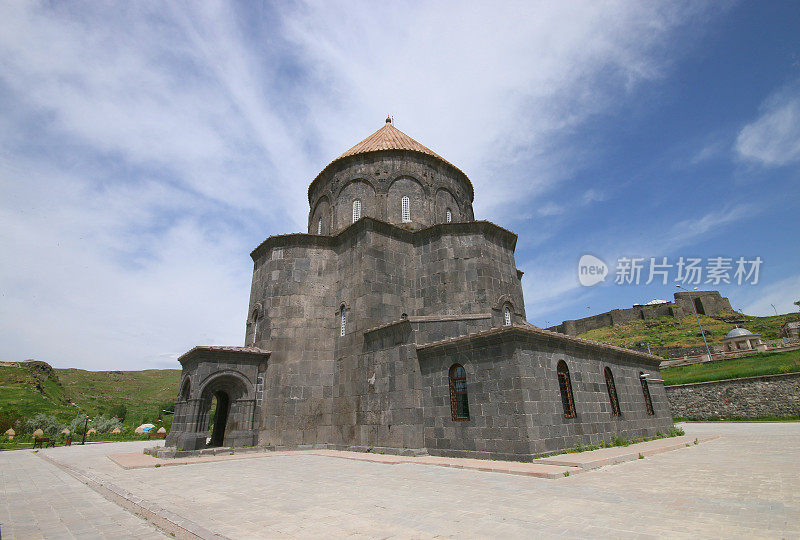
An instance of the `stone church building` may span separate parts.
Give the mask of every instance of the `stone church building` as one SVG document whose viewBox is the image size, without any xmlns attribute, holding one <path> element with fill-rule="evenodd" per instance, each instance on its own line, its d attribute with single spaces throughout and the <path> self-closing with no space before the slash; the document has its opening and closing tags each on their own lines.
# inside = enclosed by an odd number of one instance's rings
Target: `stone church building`
<svg viewBox="0 0 800 540">
<path fill-rule="evenodd" d="M 308 232 L 269 237 L 251 253 L 254 265 L 244 347 L 197 346 L 181 356 L 182 374 L 173 425 L 166 444 L 183 450 L 242 445 L 302 446 L 522 460 L 562 448 L 610 440 L 613 435 L 629 438 L 664 432 L 673 425 L 656 357 L 544 330 L 527 323 L 521 282 L 524 273 L 517 269 L 514 254 L 517 235 L 493 223 L 473 219 L 473 185 L 460 169 L 397 129 L 388 119 L 384 126 L 327 165 L 310 184 Z M 217 403 L 213 430 L 208 429 L 213 398 Z"/>
</svg>

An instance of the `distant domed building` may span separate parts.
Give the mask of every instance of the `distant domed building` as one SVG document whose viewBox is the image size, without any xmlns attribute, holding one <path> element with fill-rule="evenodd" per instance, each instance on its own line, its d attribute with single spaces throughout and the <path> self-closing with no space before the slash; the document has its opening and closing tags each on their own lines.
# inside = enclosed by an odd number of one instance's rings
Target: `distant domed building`
<svg viewBox="0 0 800 540">
<path fill-rule="evenodd" d="M 723 348 L 723 352 L 731 352 L 745 350 L 765 351 L 767 347 L 762 341 L 761 334 L 755 334 L 743 328 L 737 327 L 728 332 L 725 338 L 722 339 Z"/>
<path fill-rule="evenodd" d="M 310 184 L 308 232 L 269 237 L 250 254 L 254 263 L 244 347 L 197 346 L 179 358 L 183 369 L 168 446 L 189 451 L 207 446 L 272 445 L 358 449 L 379 448 L 385 451 L 525 460 L 548 451 L 622 437 L 651 436 L 673 425 L 659 369 L 661 358 L 540 329 L 526 322 L 520 270 L 515 265 L 516 234 L 487 221 L 474 221 L 473 186 L 463 171 L 396 128 L 388 118 L 384 126 L 327 165 Z M 213 430 L 210 426 L 212 401 L 216 400 Z"/>
</svg>

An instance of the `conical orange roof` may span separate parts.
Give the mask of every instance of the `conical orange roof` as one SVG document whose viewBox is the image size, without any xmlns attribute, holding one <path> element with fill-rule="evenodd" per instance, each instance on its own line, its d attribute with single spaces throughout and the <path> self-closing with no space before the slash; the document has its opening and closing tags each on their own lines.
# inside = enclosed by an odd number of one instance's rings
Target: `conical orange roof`
<svg viewBox="0 0 800 540">
<path fill-rule="evenodd" d="M 345 152 L 337 158 L 334 161 L 353 155 L 378 151 L 393 150 L 404 150 L 420 152 L 437 158 L 446 162 L 443 158 L 401 131 L 394 126 L 388 118 L 384 126 Z"/>
<path fill-rule="evenodd" d="M 329 163 L 317 176 L 309 188 L 309 194 L 314 183 L 332 166 L 347 157 L 374 152 L 400 150 L 422 153 L 440 160 L 466 177 L 464 173 L 457 167 L 395 127 L 390 118 L 387 118 L 385 125 Z"/>
</svg>

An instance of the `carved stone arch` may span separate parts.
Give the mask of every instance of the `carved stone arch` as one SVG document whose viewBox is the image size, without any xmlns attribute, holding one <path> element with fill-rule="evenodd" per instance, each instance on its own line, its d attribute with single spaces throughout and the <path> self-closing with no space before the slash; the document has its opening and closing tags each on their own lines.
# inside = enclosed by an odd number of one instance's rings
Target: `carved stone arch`
<svg viewBox="0 0 800 540">
<path fill-rule="evenodd" d="M 240 372 L 233 370 L 222 370 L 209 374 L 198 386 L 199 390 L 198 394 L 201 398 L 209 389 L 213 390 L 215 386 L 220 383 L 235 380 L 241 387 L 245 391 L 236 399 L 255 399 L 255 393 L 251 381 L 244 375 Z"/>
<path fill-rule="evenodd" d="M 403 214 L 403 197 L 408 197 L 408 222 L 426 226 L 431 224 L 431 202 L 428 188 L 417 178 L 407 174 L 396 176 L 389 185 L 386 197 L 386 219 L 389 223 L 398 224 L 404 223 Z"/>
<path fill-rule="evenodd" d="M 179 397 L 179 401 L 188 401 L 191 397 L 191 376 L 186 376 L 183 380 L 179 388 L 180 388 Z"/>
<path fill-rule="evenodd" d="M 350 179 L 343 183 L 336 193 L 336 198 L 340 198 L 345 189 L 349 187 L 351 184 L 358 183 L 363 183 L 369 186 L 372 190 L 372 194 L 377 194 L 377 189 L 372 181 L 365 177 L 356 177 Z"/>
<path fill-rule="evenodd" d="M 452 222 L 456 222 L 463 221 L 462 216 L 462 212 L 457 199 L 453 193 L 448 189 L 443 187 L 439 187 L 434 198 L 434 219 L 435 223 L 447 223 L 446 213 L 448 209 L 451 211 L 451 218 Z"/>
<path fill-rule="evenodd" d="M 360 201 L 360 213 L 361 217 L 377 217 L 379 213 L 377 205 L 377 192 L 373 183 L 365 177 L 358 177 L 347 181 L 338 192 L 336 199 L 336 230 L 340 230 L 352 224 L 353 222 L 353 203 L 356 199 Z"/>
<path fill-rule="evenodd" d="M 387 189 L 387 193 L 389 193 L 394 185 L 399 181 L 406 179 L 414 182 L 419 185 L 423 192 L 426 197 L 430 196 L 431 191 L 431 187 L 428 183 L 421 180 L 413 174 L 403 172 L 395 175 L 393 179 L 388 183 Z"/>
<path fill-rule="evenodd" d="M 260 319 L 264 317 L 264 312 L 263 307 L 261 303 L 255 303 L 253 307 L 250 312 L 250 317 L 249 315 L 247 323 L 253 323 Z"/>
<path fill-rule="evenodd" d="M 512 298 L 509 294 L 503 294 L 497 300 L 493 307 L 494 310 L 502 310 L 504 306 L 509 305 L 511 306 L 512 310 L 516 310 L 515 304 Z"/>
<path fill-rule="evenodd" d="M 332 205 L 330 197 L 327 195 L 321 195 L 318 199 L 310 215 L 308 227 L 309 234 L 328 234 L 331 229 L 331 211 Z M 321 227 L 319 227 L 320 221 L 321 219 Z"/>
</svg>

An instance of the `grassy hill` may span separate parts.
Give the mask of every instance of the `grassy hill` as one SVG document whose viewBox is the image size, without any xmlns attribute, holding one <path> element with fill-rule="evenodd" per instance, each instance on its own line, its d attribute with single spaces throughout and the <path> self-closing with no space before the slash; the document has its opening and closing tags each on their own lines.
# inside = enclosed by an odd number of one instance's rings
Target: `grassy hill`
<svg viewBox="0 0 800 540">
<path fill-rule="evenodd" d="M 643 342 L 652 341 L 651 347 L 682 347 L 703 346 L 703 340 L 694 314 L 682 318 L 664 317 L 651 320 L 636 320 L 626 324 L 613 327 L 604 327 L 580 334 L 578 337 L 629 348 L 640 347 Z M 706 334 L 710 346 L 718 345 L 723 337 L 735 326 L 742 326 L 755 333 L 761 333 L 764 340 L 779 339 L 781 327 L 787 322 L 798 320 L 798 314 L 794 313 L 775 316 L 761 317 L 749 316 L 734 312 L 727 312 L 714 317 L 700 315 L 700 319 Z"/>
<path fill-rule="evenodd" d="M 153 421 L 160 406 L 165 403 L 174 401 L 177 396 L 180 370 L 108 371 L 94 372 L 76 369 L 54 369 L 42 362 L 24 362 L 17 366 L 0 366 L 0 412 L 14 410 L 26 418 L 40 412 L 56 415 L 58 419 L 65 422 L 75 417 L 79 409 L 92 417 L 104 413 L 109 414 L 111 410 L 121 404 L 127 408 L 126 424 L 137 424 L 144 419 Z"/>
<path fill-rule="evenodd" d="M 683 366 L 675 366 L 662 369 L 661 374 L 665 386 L 756 376 L 800 372 L 800 350 L 781 352 L 768 352 L 706 363 L 699 363 Z"/>
</svg>

